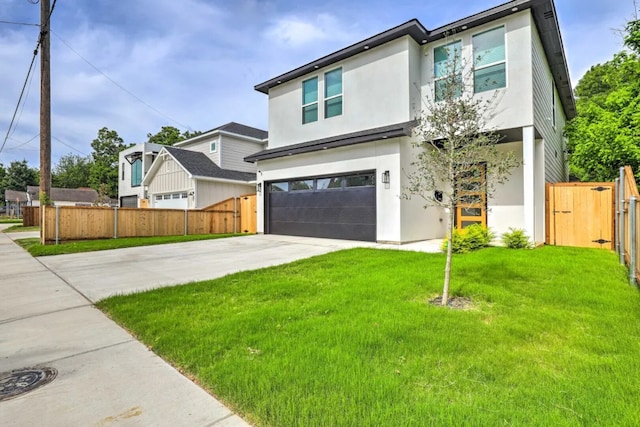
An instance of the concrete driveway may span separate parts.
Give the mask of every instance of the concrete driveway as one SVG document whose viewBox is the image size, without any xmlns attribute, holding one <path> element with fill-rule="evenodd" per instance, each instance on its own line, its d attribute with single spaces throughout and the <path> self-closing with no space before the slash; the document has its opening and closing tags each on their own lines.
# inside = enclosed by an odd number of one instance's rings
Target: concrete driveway
<svg viewBox="0 0 640 427">
<path fill-rule="evenodd" d="M 121 249 L 105 251 L 43 257 L 38 258 L 43 264 L 93 302 L 115 295 L 142 291 L 160 287 L 218 278 L 232 273 L 282 264 L 343 249 L 358 247 L 387 248 L 431 252 L 439 252 L 440 240 L 420 242 L 402 246 L 353 241 L 270 235 L 251 235 L 240 237 Z"/>
<path fill-rule="evenodd" d="M 267 235 L 252 235 L 240 237 L 121 249 L 105 251 L 43 257 L 38 258 L 43 264 L 93 302 L 113 295 L 142 291 L 154 288 L 216 278 L 240 271 L 261 268 L 285 263 L 342 249 L 357 247 L 380 247 L 373 243 L 299 237 Z"/>
</svg>

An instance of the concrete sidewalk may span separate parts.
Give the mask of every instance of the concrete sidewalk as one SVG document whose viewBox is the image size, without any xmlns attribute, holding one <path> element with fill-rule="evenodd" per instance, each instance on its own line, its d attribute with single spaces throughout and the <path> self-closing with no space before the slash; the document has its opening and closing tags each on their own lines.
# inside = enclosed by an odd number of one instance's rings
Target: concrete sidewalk
<svg viewBox="0 0 640 427">
<path fill-rule="evenodd" d="M 13 242 L 6 234 L 0 232 L 0 373 L 28 367 L 52 367 L 58 370 L 57 378 L 40 388 L 9 400 L 0 401 L 0 425 L 25 426 L 198 426 L 248 426 L 244 421 L 145 347 L 94 307 L 88 299 Z"/>
</svg>

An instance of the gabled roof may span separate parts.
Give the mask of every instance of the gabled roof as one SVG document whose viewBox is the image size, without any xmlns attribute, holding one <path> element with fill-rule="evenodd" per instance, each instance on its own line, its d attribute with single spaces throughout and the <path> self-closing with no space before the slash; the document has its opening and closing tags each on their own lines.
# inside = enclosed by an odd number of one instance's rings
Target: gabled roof
<svg viewBox="0 0 640 427">
<path fill-rule="evenodd" d="M 251 173 L 225 169 L 221 168 L 205 155 L 204 153 L 167 146 L 162 149 L 170 154 L 183 168 L 189 174 L 195 178 L 216 178 L 221 179 L 248 182 L 256 180 L 256 173 Z"/>
<path fill-rule="evenodd" d="M 268 132 L 264 130 L 234 122 L 230 122 L 210 130 L 206 131 L 201 134 L 188 139 L 174 144 L 175 147 L 186 145 L 203 140 L 209 137 L 216 136 L 220 134 L 226 134 L 248 139 L 258 143 L 265 143 L 268 137 Z"/>
<path fill-rule="evenodd" d="M 50 199 L 54 202 L 58 201 L 59 202 L 65 201 L 65 202 L 88 203 L 94 203 L 98 198 L 98 193 L 95 189 L 87 188 L 70 189 L 68 188 L 58 188 L 52 187 L 50 190 Z M 32 200 L 39 200 L 39 186 L 28 186 L 27 191 Z"/>
<path fill-rule="evenodd" d="M 268 135 L 267 131 L 249 126 L 234 122 L 231 122 L 211 130 L 214 131 L 223 131 L 239 135 L 247 136 L 253 138 L 262 140 L 267 139 Z"/>
<path fill-rule="evenodd" d="M 453 32 L 458 33 L 510 15 L 527 9 L 531 9 L 553 77 L 557 87 L 565 114 L 570 119 L 576 115 L 575 103 L 554 3 L 553 0 L 514 0 L 432 30 L 427 30 L 416 18 L 395 27 L 278 76 L 259 84 L 254 87 L 257 91 L 267 94 L 270 88 L 313 72 L 317 69 L 322 68 L 404 36 L 409 36 L 420 46 L 440 39 Z"/>
<path fill-rule="evenodd" d="M 410 122 L 400 123 L 341 135 L 333 137 L 326 138 L 264 150 L 244 158 L 245 161 L 250 162 L 281 157 L 298 154 L 317 151 L 369 142 L 377 140 L 406 136 L 410 136 L 416 123 L 414 120 Z"/>
<path fill-rule="evenodd" d="M 7 202 L 12 202 L 23 203 L 28 201 L 28 198 L 26 192 L 22 191 L 13 190 L 7 189 L 4 194 L 5 200 Z"/>
</svg>

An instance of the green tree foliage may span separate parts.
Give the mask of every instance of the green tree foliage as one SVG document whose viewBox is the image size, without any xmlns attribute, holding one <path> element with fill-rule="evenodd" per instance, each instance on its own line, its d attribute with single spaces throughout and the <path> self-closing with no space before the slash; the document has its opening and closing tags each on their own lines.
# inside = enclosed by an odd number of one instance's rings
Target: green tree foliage
<svg viewBox="0 0 640 427">
<path fill-rule="evenodd" d="M 34 168 L 30 168 L 26 160 L 21 161 L 15 161 L 11 162 L 10 166 L 6 169 L 6 173 L 1 186 L 5 189 L 22 191 L 26 191 L 26 187 L 29 186 L 39 185 L 39 170 Z"/>
<path fill-rule="evenodd" d="M 155 134 L 147 133 L 148 143 L 154 143 L 163 145 L 172 146 L 178 142 L 194 137 L 203 133 L 199 131 L 189 132 L 191 131 L 185 131 L 181 133 L 180 130 L 172 126 L 163 126 L 160 131 Z"/>
<path fill-rule="evenodd" d="M 53 169 L 52 178 L 52 186 L 62 188 L 72 188 L 89 187 L 91 169 L 92 165 L 91 158 L 72 154 L 71 153 L 61 157 Z"/>
<path fill-rule="evenodd" d="M 582 181 L 611 181 L 619 175 L 619 168 L 629 164 L 636 173 L 636 178 L 640 178 L 640 59 L 637 53 L 640 47 L 640 24 L 635 20 L 627 25 L 626 45 L 634 52 L 619 52 L 611 61 L 593 66 L 580 81 L 575 89 L 577 116 L 569 122 L 565 129 L 565 134 L 568 138 L 569 158 L 571 173 Z"/>
<path fill-rule="evenodd" d="M 89 179 L 89 183 L 92 188 L 98 190 L 101 184 L 107 184 L 107 189 L 106 193 L 110 197 L 117 198 L 118 190 L 118 153 L 127 147 L 122 139 L 116 131 L 104 127 L 98 131 L 98 136 L 91 144 L 93 151 Z"/>
</svg>

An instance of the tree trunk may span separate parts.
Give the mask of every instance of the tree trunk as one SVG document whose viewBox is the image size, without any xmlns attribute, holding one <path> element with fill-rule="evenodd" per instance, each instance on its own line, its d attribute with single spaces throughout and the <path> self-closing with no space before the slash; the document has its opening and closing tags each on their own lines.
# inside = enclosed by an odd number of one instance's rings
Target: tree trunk
<svg viewBox="0 0 640 427">
<path fill-rule="evenodd" d="M 447 256 L 446 260 L 444 281 L 442 299 L 442 305 L 445 306 L 448 304 L 451 270 L 452 253 L 452 249 L 453 241 L 452 243 L 455 215 L 455 208 L 451 206 L 449 214 L 448 235 Z"/>
</svg>

